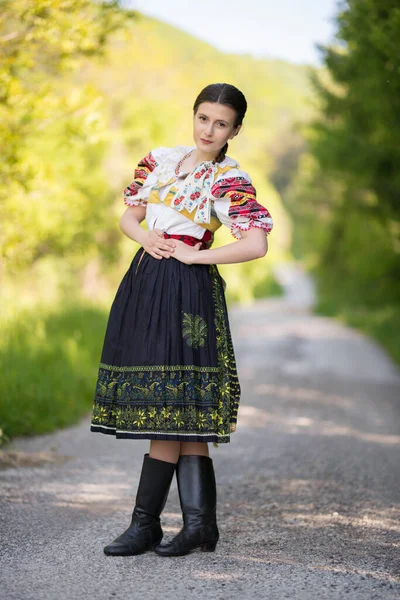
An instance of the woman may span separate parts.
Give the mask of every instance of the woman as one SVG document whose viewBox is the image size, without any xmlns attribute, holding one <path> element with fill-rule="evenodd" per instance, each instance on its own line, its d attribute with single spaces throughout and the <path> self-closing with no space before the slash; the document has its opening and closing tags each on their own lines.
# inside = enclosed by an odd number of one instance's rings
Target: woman
<svg viewBox="0 0 400 600">
<path fill-rule="evenodd" d="M 126 209 L 119 224 L 123 233 L 141 245 L 119 287 L 109 317 L 97 382 L 91 431 L 112 434 L 118 438 L 151 439 L 149 454 L 145 454 L 131 523 L 127 530 L 103 549 L 107 555 L 135 555 L 154 548 L 161 557 L 183 555 L 198 547 L 205 551 L 214 551 L 219 537 L 216 519 L 216 486 L 212 460 L 209 456 L 208 443 L 228 443 L 236 427 L 240 391 L 225 302 L 223 282 L 215 264 L 239 263 L 265 256 L 268 247 L 266 234 L 272 230 L 272 220 L 268 211 L 256 201 L 256 193 L 248 174 L 242 171 L 235 160 L 226 156 L 229 141 L 239 133 L 247 107 L 245 96 L 231 84 L 210 84 L 201 91 L 194 104 L 193 127 L 194 147 L 156 148 L 138 164 L 133 182 L 124 190 Z M 160 520 L 175 470 L 184 524 L 180 532 L 167 545 L 159 545 L 163 536 Z M 210 249 L 214 233 L 222 224 L 228 226 L 237 241 L 216 249 Z M 147 232 L 139 225 L 146 218 Z"/>
</svg>

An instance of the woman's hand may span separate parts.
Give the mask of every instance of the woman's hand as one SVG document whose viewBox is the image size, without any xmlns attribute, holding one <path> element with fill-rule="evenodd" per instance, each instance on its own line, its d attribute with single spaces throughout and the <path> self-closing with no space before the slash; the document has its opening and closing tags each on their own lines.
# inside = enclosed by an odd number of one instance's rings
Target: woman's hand
<svg viewBox="0 0 400 600">
<path fill-rule="evenodd" d="M 176 241 L 171 239 L 164 238 L 162 230 L 157 229 L 148 232 L 143 244 L 142 245 L 145 251 L 153 257 L 159 260 L 163 258 L 169 258 L 175 251 Z"/>
<path fill-rule="evenodd" d="M 195 263 L 202 243 L 200 242 L 194 246 L 190 246 L 182 241 L 177 240 L 175 241 L 176 245 L 175 250 L 173 256 L 175 258 L 181 262 L 189 265 Z"/>
</svg>

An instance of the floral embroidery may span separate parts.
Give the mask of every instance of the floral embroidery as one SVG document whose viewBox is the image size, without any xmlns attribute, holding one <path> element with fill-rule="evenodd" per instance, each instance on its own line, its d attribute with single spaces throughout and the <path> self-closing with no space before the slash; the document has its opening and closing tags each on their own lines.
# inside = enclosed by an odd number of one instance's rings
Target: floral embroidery
<svg viewBox="0 0 400 600">
<path fill-rule="evenodd" d="M 211 200 L 210 196 L 211 180 L 211 174 L 215 175 L 218 170 L 218 164 L 213 161 L 204 161 L 197 166 L 187 177 L 185 181 L 183 191 L 178 191 L 172 198 L 170 205 L 180 212 L 185 209 L 190 214 L 196 209 L 193 221 L 196 223 L 210 223 L 211 209 Z M 192 150 L 184 155 L 175 167 L 175 174 L 178 178 L 181 167 L 186 158 L 194 151 Z"/>
<path fill-rule="evenodd" d="M 204 367 L 200 370 L 192 365 L 165 370 L 160 367 L 117 368 L 110 365 L 102 365 L 99 370 L 99 377 L 93 409 L 92 430 L 112 433 L 119 437 L 146 437 L 150 434 L 155 438 L 164 436 L 184 435 L 188 438 L 202 436 L 209 441 L 229 442 L 231 408 L 228 401 L 222 401 L 219 390 L 221 375 L 219 367 Z"/>
<path fill-rule="evenodd" d="M 184 421 L 181 414 L 181 410 L 177 410 L 174 414 L 173 419 L 175 421 L 177 428 L 180 428 L 183 424 L 184 426 Z"/>
<path fill-rule="evenodd" d="M 203 318 L 199 315 L 194 315 L 187 313 L 183 313 L 182 328 L 183 337 L 185 338 L 188 345 L 195 348 L 198 347 L 204 347 L 207 335 L 207 324 Z"/>
<path fill-rule="evenodd" d="M 209 266 L 213 280 L 213 294 L 215 309 L 215 325 L 218 355 L 222 376 L 219 382 L 219 388 L 220 398 L 218 406 L 218 418 L 221 417 L 222 408 L 227 401 L 229 404 L 229 413 L 230 431 L 232 432 L 236 430 L 237 417 L 240 397 L 240 385 L 237 374 L 233 345 L 229 327 L 227 326 L 225 301 L 222 291 L 222 279 L 215 264 Z"/>
</svg>

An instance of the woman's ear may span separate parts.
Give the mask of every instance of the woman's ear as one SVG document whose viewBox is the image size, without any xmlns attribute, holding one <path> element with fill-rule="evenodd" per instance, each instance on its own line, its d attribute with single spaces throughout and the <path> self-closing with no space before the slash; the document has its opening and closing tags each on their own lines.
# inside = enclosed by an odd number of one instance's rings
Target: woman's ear
<svg viewBox="0 0 400 600">
<path fill-rule="evenodd" d="M 230 137 L 230 139 L 233 139 L 239 132 L 241 128 L 241 125 L 239 125 L 234 131 Z"/>
</svg>

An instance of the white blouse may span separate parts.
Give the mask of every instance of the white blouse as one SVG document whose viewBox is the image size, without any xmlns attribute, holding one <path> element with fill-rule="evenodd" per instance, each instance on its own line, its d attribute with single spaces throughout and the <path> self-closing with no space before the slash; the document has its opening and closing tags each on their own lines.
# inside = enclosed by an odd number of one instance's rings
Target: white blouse
<svg viewBox="0 0 400 600">
<path fill-rule="evenodd" d="M 191 187 L 185 193 L 191 192 L 189 203 L 193 205 L 203 199 L 203 203 L 200 207 L 209 202 L 209 217 L 202 215 L 203 219 L 200 225 L 193 209 L 199 206 L 190 206 L 189 210 L 183 210 L 176 198 L 182 202 L 190 173 L 183 172 L 180 163 L 196 146 L 177 146 L 173 148 L 160 147 L 153 150 L 139 162 L 135 171 L 133 182 L 124 191 L 124 201 L 127 206 L 146 206 L 146 222 L 149 230 L 157 228 L 169 234 L 186 235 L 201 239 L 207 229 L 213 232 L 223 224 L 229 228 L 236 239 L 241 239 L 240 231 L 255 226 L 261 228 L 269 235 L 274 223 L 268 210 L 256 201 L 256 191 L 252 185 L 249 174 L 241 170 L 237 162 L 228 156 L 220 163 L 204 162 L 204 169 L 192 180 L 196 183 L 208 167 L 211 181 L 206 182 L 207 187 Z M 194 189 L 200 192 L 193 193 Z"/>
</svg>

